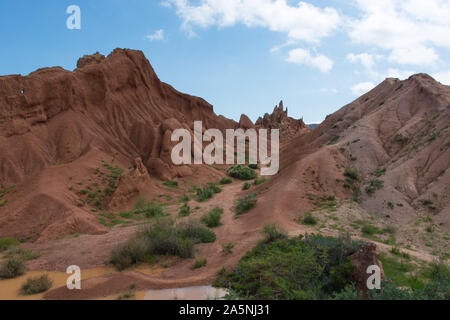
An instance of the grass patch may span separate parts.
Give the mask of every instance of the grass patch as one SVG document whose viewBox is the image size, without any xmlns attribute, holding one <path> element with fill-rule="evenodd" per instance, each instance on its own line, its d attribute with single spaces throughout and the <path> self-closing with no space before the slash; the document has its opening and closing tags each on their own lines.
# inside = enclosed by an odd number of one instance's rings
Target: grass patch
<svg viewBox="0 0 450 320">
<path fill-rule="evenodd" d="M 178 182 L 176 181 L 167 181 L 163 182 L 163 185 L 170 188 L 174 188 L 178 187 Z"/>
<path fill-rule="evenodd" d="M 374 235 L 383 233 L 381 231 L 378 227 L 368 224 L 367 224 L 363 226 L 361 230 L 363 234 L 368 235 Z"/>
<path fill-rule="evenodd" d="M 20 243 L 19 241 L 13 238 L 10 237 L 0 238 L 0 252 L 6 251 L 12 247 L 19 245 Z"/>
</svg>

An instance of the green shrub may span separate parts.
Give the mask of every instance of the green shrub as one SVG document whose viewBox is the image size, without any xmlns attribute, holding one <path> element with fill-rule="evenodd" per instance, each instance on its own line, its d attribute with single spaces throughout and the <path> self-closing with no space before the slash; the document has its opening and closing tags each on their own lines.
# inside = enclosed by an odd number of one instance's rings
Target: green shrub
<svg viewBox="0 0 450 320">
<path fill-rule="evenodd" d="M 251 187 L 252 186 L 251 183 L 247 182 L 245 182 L 242 189 L 242 190 L 246 191 L 244 190 L 249 190 Z"/>
<path fill-rule="evenodd" d="M 221 192 L 221 189 L 216 184 L 212 183 L 208 183 L 207 185 L 202 188 L 197 188 L 196 191 L 196 200 L 199 202 L 204 202 L 208 200 L 214 196 L 216 194 Z"/>
<path fill-rule="evenodd" d="M 203 267 L 207 265 L 207 259 L 203 258 L 197 258 L 194 263 L 193 268 L 194 269 L 202 268 Z"/>
<path fill-rule="evenodd" d="M 15 278 L 24 274 L 26 269 L 25 261 L 17 256 L 14 256 L 7 259 L 0 264 L 0 278 L 11 279 L 11 278 Z"/>
<path fill-rule="evenodd" d="M 126 269 L 137 263 L 142 262 L 146 262 L 151 261 L 152 257 L 148 247 L 148 243 L 145 238 L 139 235 L 131 239 L 127 242 L 118 246 L 112 250 L 110 258 L 110 263 L 114 265 L 119 271 Z"/>
<path fill-rule="evenodd" d="M 177 232 L 182 238 L 186 238 L 190 239 L 195 243 L 211 243 L 215 241 L 216 237 L 213 231 L 209 230 L 209 229 L 195 220 L 191 220 L 186 222 L 182 222 L 177 225 Z"/>
<path fill-rule="evenodd" d="M 360 248 L 361 242 L 353 242 L 347 238 L 334 238 L 318 236 L 309 236 L 304 239 L 298 237 L 290 239 L 283 238 L 269 242 L 261 242 L 241 259 L 234 270 L 230 272 L 223 270 L 219 272 L 214 285 L 228 287 L 238 298 L 253 299 L 288 300 L 297 299 L 325 299 L 341 291 L 351 284 L 352 267 L 348 257 Z"/>
<path fill-rule="evenodd" d="M 352 181 L 354 182 L 359 180 L 359 176 L 357 171 L 352 169 L 346 168 L 344 172 L 344 176 L 348 178 Z"/>
<path fill-rule="evenodd" d="M 377 179 L 373 179 L 372 181 L 371 179 L 369 186 L 366 187 L 366 192 L 370 195 L 374 193 L 375 193 L 376 190 L 382 188 L 384 184 L 384 181 Z"/>
<path fill-rule="evenodd" d="M 140 262 L 154 262 L 157 255 L 169 255 L 178 256 L 182 258 L 189 258 L 193 256 L 194 250 L 194 245 L 198 243 L 207 243 L 214 242 L 216 238 L 215 234 L 197 221 L 192 220 L 174 225 L 173 221 L 168 219 L 159 219 L 153 224 L 144 226 L 134 237 L 125 243 L 117 246 L 111 253 L 110 262 L 119 270 L 123 270 L 131 266 Z"/>
<path fill-rule="evenodd" d="M 191 212 L 190 207 L 188 204 L 184 204 L 180 209 L 179 214 L 180 217 L 184 217 L 189 216 Z"/>
<path fill-rule="evenodd" d="M 222 245 L 222 255 L 224 255 L 224 256 L 232 253 L 232 249 L 234 248 L 234 244 L 230 242 L 224 245 Z"/>
<path fill-rule="evenodd" d="M 252 169 L 248 167 L 240 165 L 236 165 L 228 169 L 227 172 L 231 177 L 236 178 L 242 180 L 252 180 L 257 178 L 257 173 Z"/>
<path fill-rule="evenodd" d="M 52 281 L 48 276 L 49 275 L 43 275 L 40 277 L 32 278 L 28 278 L 25 283 L 23 283 L 20 290 L 20 294 L 23 295 L 32 295 L 44 292 L 48 290 L 52 287 L 53 282 Z"/>
<path fill-rule="evenodd" d="M 386 173 L 386 168 L 381 169 L 378 170 L 373 174 L 377 177 L 379 177 Z"/>
<path fill-rule="evenodd" d="M 254 185 L 257 186 L 267 181 L 267 180 L 266 178 L 263 178 L 259 179 L 255 179 L 254 181 Z"/>
<path fill-rule="evenodd" d="M 220 184 L 225 184 L 223 185 L 227 184 L 231 184 L 232 183 L 232 179 L 227 177 L 223 177 L 220 181 Z"/>
<path fill-rule="evenodd" d="M 258 164 L 249 164 L 248 167 L 254 170 L 257 170 L 258 168 Z"/>
<path fill-rule="evenodd" d="M 17 240 L 13 238 L 10 237 L 0 238 L 0 252 L 2 252 L 14 246 L 16 246 L 20 244 L 21 243 Z"/>
<path fill-rule="evenodd" d="M 285 231 L 277 228 L 275 224 L 270 225 L 267 223 L 264 227 L 263 232 L 262 232 L 265 236 L 264 242 L 267 243 L 287 238 L 287 235 Z"/>
<path fill-rule="evenodd" d="M 221 224 L 221 217 L 223 213 L 223 209 L 221 208 L 215 207 L 217 208 L 212 209 L 209 213 L 204 215 L 201 220 L 207 227 L 212 228 L 219 227 Z"/>
<path fill-rule="evenodd" d="M 178 182 L 176 181 L 167 181 L 163 182 L 163 186 L 164 184 L 165 186 L 170 188 L 174 188 L 178 187 Z"/>
<path fill-rule="evenodd" d="M 311 213 L 307 213 L 303 219 L 302 218 L 302 223 L 306 225 L 315 225 L 319 222 L 318 221 Z"/>
<path fill-rule="evenodd" d="M 237 200 L 236 210 L 236 214 L 239 215 L 248 211 L 255 206 L 257 201 L 256 195 L 255 193 L 251 193 L 246 196 Z"/>
</svg>

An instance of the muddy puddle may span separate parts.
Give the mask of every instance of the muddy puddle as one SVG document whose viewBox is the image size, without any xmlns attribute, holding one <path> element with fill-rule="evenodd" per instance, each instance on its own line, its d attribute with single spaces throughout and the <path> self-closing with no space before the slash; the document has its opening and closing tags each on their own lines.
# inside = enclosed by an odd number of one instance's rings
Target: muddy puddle
<svg viewBox="0 0 450 320">
<path fill-rule="evenodd" d="M 194 287 L 178 288 L 173 289 L 155 290 L 150 290 L 145 293 L 144 300 L 208 300 L 221 299 L 227 294 L 227 290 L 220 288 L 215 288 L 211 286 L 198 286 Z"/>
</svg>

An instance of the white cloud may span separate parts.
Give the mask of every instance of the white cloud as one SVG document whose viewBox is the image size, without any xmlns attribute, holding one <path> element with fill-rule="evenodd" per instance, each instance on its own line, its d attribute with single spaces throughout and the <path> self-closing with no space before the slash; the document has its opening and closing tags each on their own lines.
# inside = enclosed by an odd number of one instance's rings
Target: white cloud
<svg viewBox="0 0 450 320">
<path fill-rule="evenodd" d="M 164 31 L 163 29 L 159 29 L 152 34 L 146 36 L 147 39 L 151 41 L 157 41 L 164 40 Z"/>
<path fill-rule="evenodd" d="M 393 68 L 389 68 L 387 73 L 386 77 L 391 78 L 397 78 L 401 80 L 404 80 L 417 73 L 418 72 L 406 70 L 401 70 Z"/>
<path fill-rule="evenodd" d="M 321 88 L 320 91 L 322 93 L 330 93 L 337 94 L 339 91 L 335 88 Z"/>
<path fill-rule="evenodd" d="M 425 1 L 419 0 L 356 0 L 357 6 L 361 12 L 360 18 L 350 19 L 349 28 L 349 35 L 354 42 L 389 51 L 389 60 L 394 63 L 416 65 L 432 65 L 439 61 L 439 56 L 436 52 L 436 48 L 443 47 L 450 48 L 450 18 L 450 2 L 446 0 L 429 0 Z"/>
<path fill-rule="evenodd" d="M 302 65 L 307 65 L 319 69 L 321 73 L 326 73 L 330 71 L 333 67 L 334 63 L 332 60 L 325 56 L 320 54 L 320 55 L 313 56 L 310 51 L 304 49 L 298 48 L 290 51 L 288 56 L 287 61 L 297 64 Z"/>
<path fill-rule="evenodd" d="M 450 85 L 450 71 L 441 71 L 443 72 L 438 72 L 433 74 L 432 77 L 438 81 L 445 85 Z"/>
<path fill-rule="evenodd" d="M 374 55 L 366 53 L 356 54 L 351 53 L 347 55 L 347 59 L 351 62 L 354 63 L 358 62 L 362 64 L 365 68 L 370 69 L 374 66 L 375 60 L 375 59 Z"/>
<path fill-rule="evenodd" d="M 364 82 L 357 84 L 352 87 L 351 88 L 352 93 L 357 96 L 360 96 L 366 93 L 374 88 L 375 86 L 373 83 L 369 82 Z"/>
<path fill-rule="evenodd" d="M 177 14 L 182 20 L 182 28 L 188 32 L 191 36 L 195 35 L 194 27 L 207 28 L 212 26 L 216 26 L 220 28 L 234 26 L 238 24 L 242 24 L 248 27 L 259 27 L 266 28 L 272 31 L 284 33 L 292 40 L 298 40 L 315 43 L 328 36 L 337 28 L 341 21 L 339 13 L 333 8 L 328 7 L 324 8 L 317 7 L 311 4 L 301 1 L 296 5 L 290 5 L 287 0 L 199 0 L 195 1 L 187 0 L 167 0 L 162 3 L 165 6 L 171 6 L 175 8 Z"/>
</svg>

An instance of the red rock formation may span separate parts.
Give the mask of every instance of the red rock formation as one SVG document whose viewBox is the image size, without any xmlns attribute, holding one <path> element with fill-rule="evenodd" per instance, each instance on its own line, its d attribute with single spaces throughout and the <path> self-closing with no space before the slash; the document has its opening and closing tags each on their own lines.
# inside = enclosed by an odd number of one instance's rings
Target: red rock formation
<svg viewBox="0 0 450 320">
<path fill-rule="evenodd" d="M 302 133 L 310 132 L 309 130 L 303 121 L 303 119 L 296 120 L 288 116 L 288 109 L 284 110 L 283 101 L 280 101 L 279 106 L 275 106 L 273 113 L 271 114 L 266 113 L 263 118 L 260 117 L 256 122 L 256 126 L 261 128 L 274 129 L 280 129 L 280 137 L 282 141 L 289 140 Z"/>
<path fill-rule="evenodd" d="M 26 76 L 16 75 L 0 77 L 0 159 L 0 188 L 15 185 L 16 192 L 7 194 L 6 204 L 0 206 L 0 236 L 26 237 L 43 240 L 57 237 L 70 233 L 98 233 L 106 230 L 92 213 L 79 200 L 78 190 L 70 191 L 75 182 L 69 183 L 69 177 L 80 180 L 93 177 L 95 168 L 102 167 L 102 161 L 116 160 L 114 164 L 126 169 L 134 164 L 135 159 L 140 158 L 151 176 L 167 180 L 193 173 L 188 167 L 175 167 L 170 160 L 171 132 L 177 128 L 190 128 L 195 120 L 201 120 L 205 128 L 236 128 L 236 122 L 216 115 L 212 106 L 203 99 L 180 93 L 169 85 L 161 82 L 141 51 L 116 49 L 106 58 L 99 54 L 85 56 L 78 61 L 78 68 L 71 72 L 58 67 L 40 69 Z M 125 177 L 112 206 L 116 205 L 136 191 L 135 187 L 129 186 Z"/>
</svg>

